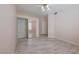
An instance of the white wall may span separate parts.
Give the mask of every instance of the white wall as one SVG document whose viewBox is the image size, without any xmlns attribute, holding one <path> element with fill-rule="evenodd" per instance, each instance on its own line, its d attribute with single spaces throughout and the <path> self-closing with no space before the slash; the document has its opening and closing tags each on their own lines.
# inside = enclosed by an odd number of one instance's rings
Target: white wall
<svg viewBox="0 0 79 59">
<path fill-rule="evenodd" d="M 57 15 L 56 24 L 56 37 L 59 39 L 67 41 L 73 43 L 77 45 L 79 45 L 79 5 L 73 5 L 67 8 Z"/>
<path fill-rule="evenodd" d="M 54 35 L 56 34 L 56 37 L 55 38 L 72 43 L 77 45 L 79 45 L 79 5 L 69 5 L 68 7 L 65 8 L 65 9 L 62 9 L 60 11 L 57 11 L 58 12 L 58 14 L 54 16 L 53 14 L 51 15 L 51 13 L 49 14 L 49 30 L 48 31 L 49 31 L 49 37 L 52 37 L 53 38 Z M 56 24 L 54 25 L 54 23 Z M 52 26 L 50 26 L 51 24 Z M 51 34 L 50 32 L 52 32 Z M 62 8 L 63 8 L 64 6 Z M 61 12 L 60 12 L 61 11 Z M 54 26 L 55 26 L 55 27 Z M 53 31 L 52 31 L 53 30 Z M 56 30 L 56 31 L 55 30 Z M 55 31 L 55 32 L 54 31 Z M 51 35 L 52 34 L 52 35 Z"/>
<path fill-rule="evenodd" d="M 37 27 L 36 25 L 37 32 L 35 33 L 37 34 L 36 37 L 39 37 L 39 19 L 36 20 L 37 24 L 36 22 Z"/>
<path fill-rule="evenodd" d="M 40 34 L 48 34 L 48 20 L 47 16 L 43 17 L 40 17 L 39 20 L 39 30 Z"/>
<path fill-rule="evenodd" d="M 6 5 L 0 5 L 0 53 L 14 53 L 16 44 L 16 26 L 15 28 L 16 24 L 16 20 L 15 7 L 14 5 L 10 5 L 6 4 L 8 5 L 4 4 Z"/>
<path fill-rule="evenodd" d="M 51 12 L 49 12 L 48 17 L 48 37 L 51 38 L 55 38 L 55 18 L 56 16 Z"/>
</svg>

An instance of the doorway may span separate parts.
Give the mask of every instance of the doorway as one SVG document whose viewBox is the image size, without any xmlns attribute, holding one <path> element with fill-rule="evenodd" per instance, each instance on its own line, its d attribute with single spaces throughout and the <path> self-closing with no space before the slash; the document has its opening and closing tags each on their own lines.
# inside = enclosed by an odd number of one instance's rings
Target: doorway
<svg viewBox="0 0 79 59">
<path fill-rule="evenodd" d="M 20 17 L 17 17 L 17 36 L 18 40 L 20 38 L 28 38 L 28 19 Z"/>
<path fill-rule="evenodd" d="M 37 31 L 36 26 L 36 20 L 28 20 L 28 38 L 35 38 L 36 36 L 36 29 Z"/>
</svg>

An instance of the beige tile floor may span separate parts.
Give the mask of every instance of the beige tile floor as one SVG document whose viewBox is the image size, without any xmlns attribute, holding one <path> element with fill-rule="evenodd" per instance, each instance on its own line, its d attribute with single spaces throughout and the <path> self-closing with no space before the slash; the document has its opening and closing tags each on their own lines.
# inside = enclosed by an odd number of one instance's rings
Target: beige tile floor
<svg viewBox="0 0 79 59">
<path fill-rule="evenodd" d="M 39 37 L 41 38 L 36 38 L 28 39 L 24 38 L 26 39 L 18 39 L 17 48 L 16 49 L 16 53 L 21 54 L 74 54 L 79 53 L 79 47 L 75 45 L 69 43 L 56 39 L 50 39 L 46 37 Z"/>
</svg>

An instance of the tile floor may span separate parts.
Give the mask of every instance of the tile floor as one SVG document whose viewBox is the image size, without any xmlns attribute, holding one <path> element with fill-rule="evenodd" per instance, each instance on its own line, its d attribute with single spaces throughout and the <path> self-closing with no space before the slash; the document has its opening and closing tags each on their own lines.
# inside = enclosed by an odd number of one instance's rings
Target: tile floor
<svg viewBox="0 0 79 59">
<path fill-rule="evenodd" d="M 18 41 L 16 51 L 17 54 L 78 54 L 79 52 L 79 47 L 75 45 L 69 43 L 56 39 L 50 39 L 46 37 L 40 37 L 40 38 L 26 39 L 27 38 L 23 39 L 18 39 Z"/>
</svg>

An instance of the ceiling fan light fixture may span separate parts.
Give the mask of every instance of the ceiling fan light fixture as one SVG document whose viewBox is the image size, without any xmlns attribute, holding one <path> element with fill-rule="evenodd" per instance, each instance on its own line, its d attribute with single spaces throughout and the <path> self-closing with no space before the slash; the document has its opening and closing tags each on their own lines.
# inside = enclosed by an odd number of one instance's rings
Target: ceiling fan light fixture
<svg viewBox="0 0 79 59">
<path fill-rule="evenodd" d="M 46 4 L 45 4 L 41 6 L 42 11 L 49 11 L 50 9 L 48 5 Z"/>
<path fill-rule="evenodd" d="M 47 7 L 47 11 L 51 10 L 50 9 L 48 5 L 45 7 Z"/>
<path fill-rule="evenodd" d="M 42 5 L 41 7 L 42 11 L 45 11 L 45 9 Z"/>
</svg>

